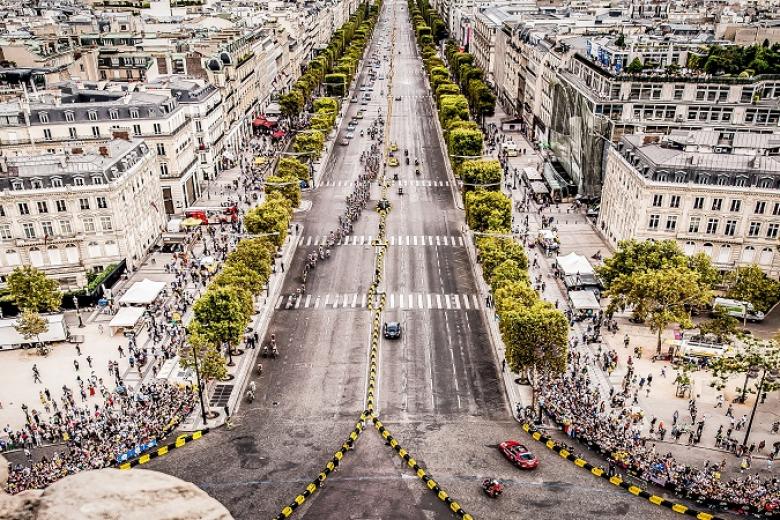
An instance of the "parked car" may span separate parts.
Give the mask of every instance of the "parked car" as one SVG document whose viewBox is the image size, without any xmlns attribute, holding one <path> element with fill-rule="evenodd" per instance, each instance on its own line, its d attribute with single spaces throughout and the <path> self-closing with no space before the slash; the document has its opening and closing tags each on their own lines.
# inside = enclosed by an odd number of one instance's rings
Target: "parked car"
<svg viewBox="0 0 780 520">
<path fill-rule="evenodd" d="M 499 444 L 499 448 L 503 455 L 518 468 L 530 470 L 538 467 L 539 463 L 538 459 L 527 449 L 525 445 L 513 440 L 508 440 Z"/>
<path fill-rule="evenodd" d="M 339 142 L 340 145 L 345 146 L 349 145 L 350 144 L 350 140 L 345 137 L 343 137 Z"/>
</svg>

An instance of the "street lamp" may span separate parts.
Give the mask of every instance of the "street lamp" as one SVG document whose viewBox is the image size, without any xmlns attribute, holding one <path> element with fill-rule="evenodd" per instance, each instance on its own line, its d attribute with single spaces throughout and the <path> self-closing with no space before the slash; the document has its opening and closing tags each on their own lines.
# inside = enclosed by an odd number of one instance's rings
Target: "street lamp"
<svg viewBox="0 0 780 520">
<path fill-rule="evenodd" d="M 79 323 L 78 327 L 83 329 L 84 325 L 80 312 L 80 308 L 78 300 L 76 296 L 73 296 L 73 302 L 76 310 Z"/>
<path fill-rule="evenodd" d="M 191 345 L 193 355 L 195 372 L 201 410 L 201 416 L 203 421 L 204 427 L 207 423 L 207 416 L 205 406 L 202 383 L 201 382 L 200 372 L 198 359 L 197 350 L 194 345 Z"/>
<path fill-rule="evenodd" d="M 756 396 L 751 412 L 744 439 L 743 446 L 747 446 L 757 408 L 763 389 L 765 382 L 770 383 L 775 382 L 777 371 L 770 371 L 764 366 L 757 389 Z M 756 377 L 758 374 L 759 367 L 753 365 L 748 372 L 748 377 Z"/>
</svg>

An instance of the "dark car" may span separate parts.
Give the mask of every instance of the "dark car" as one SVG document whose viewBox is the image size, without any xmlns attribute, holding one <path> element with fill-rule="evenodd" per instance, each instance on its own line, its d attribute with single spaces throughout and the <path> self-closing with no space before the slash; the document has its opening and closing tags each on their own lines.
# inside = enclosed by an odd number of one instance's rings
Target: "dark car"
<svg viewBox="0 0 780 520">
<path fill-rule="evenodd" d="M 385 338 L 390 339 L 397 339 L 401 337 L 401 327 L 400 323 L 396 322 L 386 322 L 383 327 L 383 334 Z"/>
<path fill-rule="evenodd" d="M 537 458 L 522 444 L 513 440 L 508 440 L 499 444 L 499 449 L 507 459 L 520 469 L 534 469 L 538 466 L 539 462 Z"/>
</svg>

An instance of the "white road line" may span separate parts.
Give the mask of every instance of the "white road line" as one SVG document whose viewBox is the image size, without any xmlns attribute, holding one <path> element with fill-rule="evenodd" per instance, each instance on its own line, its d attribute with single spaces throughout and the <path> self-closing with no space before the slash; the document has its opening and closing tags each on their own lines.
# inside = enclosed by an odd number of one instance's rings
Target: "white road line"
<svg viewBox="0 0 780 520">
<path fill-rule="evenodd" d="M 372 237 L 370 234 L 367 238 L 367 242 L 369 245 L 372 241 Z"/>
<path fill-rule="evenodd" d="M 395 308 L 395 304 L 394 295 L 392 292 L 390 295 L 390 309 Z"/>
<path fill-rule="evenodd" d="M 365 236 L 361 235 L 360 240 L 360 245 L 364 245 L 365 243 Z"/>
<path fill-rule="evenodd" d="M 463 298 L 465 309 L 468 310 L 470 309 L 470 305 L 468 295 L 463 295 Z"/>
<path fill-rule="evenodd" d="M 308 308 L 312 297 L 311 294 L 308 294 L 306 297 L 305 303 L 304 304 L 304 308 Z"/>
<path fill-rule="evenodd" d="M 420 309 L 424 309 L 423 296 L 423 294 L 421 293 L 419 294 L 418 295 L 418 308 Z"/>
<path fill-rule="evenodd" d="M 358 295 L 359 294 L 355 293 L 351 304 L 351 307 L 354 308 L 357 306 L 357 301 Z"/>
<path fill-rule="evenodd" d="M 366 307 L 367 299 L 367 294 L 364 293 L 362 296 L 361 302 L 361 306 L 362 308 Z"/>
<path fill-rule="evenodd" d="M 417 246 L 417 236 L 415 236 L 417 235 L 413 236 L 413 245 Z"/>
<path fill-rule="evenodd" d="M 459 296 L 458 294 L 454 294 L 453 297 L 454 301 L 454 305 L 455 309 L 460 310 L 461 308 L 461 306 Z"/>
<path fill-rule="evenodd" d="M 474 294 L 472 295 L 474 304 L 474 308 L 477 309 L 479 308 L 479 302 L 478 298 L 476 294 Z"/>
<path fill-rule="evenodd" d="M 437 309 L 441 309 L 442 307 L 441 295 L 440 294 L 436 294 Z"/>
<path fill-rule="evenodd" d="M 395 238 L 394 236 L 390 236 L 390 244 L 391 246 L 394 245 Z"/>
<path fill-rule="evenodd" d="M 346 236 L 344 239 L 344 245 L 348 245 L 349 243 L 350 236 Z"/>
<path fill-rule="evenodd" d="M 404 309 L 404 297 L 403 293 L 399 293 L 399 303 L 398 308 L 400 309 Z"/>
<path fill-rule="evenodd" d="M 330 296 L 331 295 L 327 294 L 326 293 L 325 298 L 323 305 L 324 307 L 328 307 L 327 306 L 329 302 Z"/>
<path fill-rule="evenodd" d="M 457 238 L 459 238 L 459 244 L 460 246 L 464 246 L 464 240 L 462 236 Z"/>
<path fill-rule="evenodd" d="M 295 303 L 294 308 L 297 309 L 299 308 L 303 299 L 301 297 L 297 297 Z"/>
<path fill-rule="evenodd" d="M 430 236 L 428 237 L 429 241 L 429 245 L 433 246 L 434 244 L 434 239 L 433 241 L 434 237 L 432 236 Z"/>
<path fill-rule="evenodd" d="M 432 308 L 432 294 L 428 294 L 427 297 L 427 308 L 430 309 Z"/>
<path fill-rule="evenodd" d="M 320 300 L 320 296 L 317 296 L 314 303 L 314 309 L 318 309 L 319 308 Z"/>
<path fill-rule="evenodd" d="M 282 305 L 284 297 L 283 295 L 280 295 L 277 301 L 275 309 L 279 309 Z"/>
<path fill-rule="evenodd" d="M 436 245 L 438 246 L 442 245 L 440 243 L 440 236 L 437 235 L 436 238 Z"/>
<path fill-rule="evenodd" d="M 451 304 L 449 295 L 445 294 L 444 297 L 445 302 L 446 306 L 447 309 L 451 309 Z"/>
<path fill-rule="evenodd" d="M 311 244 L 313 237 L 311 236 L 309 236 L 306 243 L 306 246 L 309 246 Z"/>
</svg>

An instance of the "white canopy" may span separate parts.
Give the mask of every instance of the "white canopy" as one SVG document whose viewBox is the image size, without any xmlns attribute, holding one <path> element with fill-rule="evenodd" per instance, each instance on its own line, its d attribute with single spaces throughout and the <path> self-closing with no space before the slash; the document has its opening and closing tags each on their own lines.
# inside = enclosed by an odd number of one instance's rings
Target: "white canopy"
<svg viewBox="0 0 780 520">
<path fill-rule="evenodd" d="M 135 327 L 137 323 L 143 316 L 145 311 L 145 307 L 136 307 L 131 306 L 127 307 L 121 307 L 108 325 L 112 335 L 120 331 L 120 329 L 131 329 Z"/>
<path fill-rule="evenodd" d="M 14 328 L 18 319 L 4 319 L 0 320 L 0 347 L 5 346 L 26 344 L 33 343 L 40 341 L 46 343 L 65 341 L 68 337 L 67 327 L 64 318 L 64 314 L 42 315 L 42 317 L 48 321 L 48 330 L 37 337 L 27 339 Z"/>
<path fill-rule="evenodd" d="M 592 291 L 584 290 L 582 291 L 569 291 L 568 296 L 573 308 L 576 310 L 599 310 L 601 307 L 595 295 Z"/>
<path fill-rule="evenodd" d="M 558 266 L 565 276 L 576 275 L 576 274 L 585 275 L 595 274 L 593 269 L 587 258 L 576 253 L 573 252 L 564 256 L 557 256 L 556 261 Z"/>
<path fill-rule="evenodd" d="M 143 281 L 135 283 L 124 295 L 119 298 L 119 303 L 127 305 L 147 305 L 152 303 L 159 295 L 166 286 L 166 282 L 161 282 L 145 279 Z"/>
</svg>

